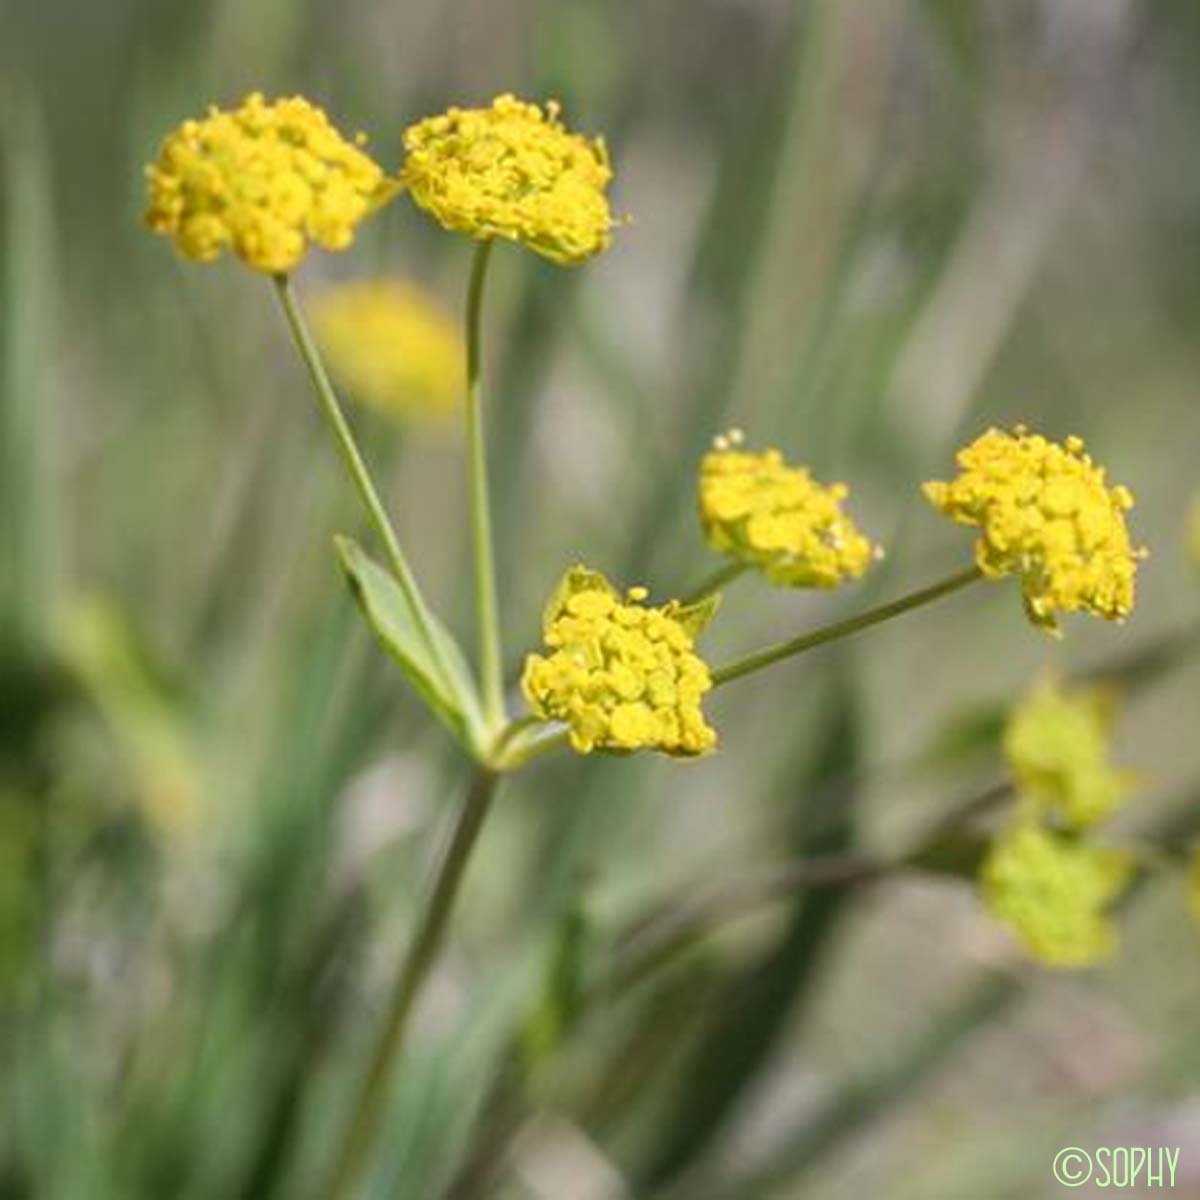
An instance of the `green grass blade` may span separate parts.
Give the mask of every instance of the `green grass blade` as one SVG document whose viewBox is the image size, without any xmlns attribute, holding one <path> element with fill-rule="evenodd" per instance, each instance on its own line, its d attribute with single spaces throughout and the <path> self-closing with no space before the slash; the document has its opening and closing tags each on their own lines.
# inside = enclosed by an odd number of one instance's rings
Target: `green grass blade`
<svg viewBox="0 0 1200 1200">
<path fill-rule="evenodd" d="M 673 1181 L 699 1157 L 725 1129 L 736 1106 L 769 1059 L 790 1018 L 812 987 L 853 888 L 829 887 L 798 896 L 781 934 L 756 961 L 729 982 L 711 1023 L 699 1041 L 677 1090 L 677 1103 L 654 1155 L 642 1171 L 639 1191 L 655 1192 Z M 846 852 L 852 845 L 853 796 L 848 788 L 838 790 L 836 821 L 827 821 L 828 790 L 853 777 L 859 758 L 859 721 L 856 698 L 847 682 L 839 679 L 829 705 L 829 715 L 820 748 L 805 777 L 789 779 L 787 786 L 800 796 L 791 839 L 797 857 Z"/>
<path fill-rule="evenodd" d="M 51 383 L 56 278 L 55 245 L 48 152 L 39 115 L 30 98 L 11 97 L 0 113 L 0 395 L 0 645 L 27 647 L 46 644 L 56 564 L 54 504 L 51 451 L 54 436 Z"/>
</svg>

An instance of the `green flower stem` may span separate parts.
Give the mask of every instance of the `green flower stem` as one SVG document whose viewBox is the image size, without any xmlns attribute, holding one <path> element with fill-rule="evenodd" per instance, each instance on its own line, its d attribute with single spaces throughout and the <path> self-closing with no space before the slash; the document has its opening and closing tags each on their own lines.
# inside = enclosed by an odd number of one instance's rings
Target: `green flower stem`
<svg viewBox="0 0 1200 1200">
<path fill-rule="evenodd" d="M 277 294 L 294 341 L 308 372 L 324 415 L 333 434 L 340 456 L 371 522 L 384 544 L 392 570 L 412 609 L 421 635 L 445 685 L 449 677 L 438 643 L 429 627 L 416 579 L 406 559 L 336 395 L 319 351 L 305 321 L 289 276 L 281 274 L 274 276 Z"/>
<path fill-rule="evenodd" d="M 504 723 L 502 658 L 487 470 L 486 441 L 484 431 L 481 388 L 481 323 L 483 295 L 492 246 L 491 239 L 478 244 L 473 260 L 468 293 L 466 321 L 467 360 L 467 428 L 470 462 L 470 497 L 482 698 L 485 720 L 494 735 Z"/>
<path fill-rule="evenodd" d="M 545 724 L 542 718 L 529 714 L 525 714 L 508 722 L 494 741 L 491 751 L 491 763 L 499 769 L 504 769 L 496 765 L 504 762 L 506 754 L 514 742 L 527 733 Z"/>
<path fill-rule="evenodd" d="M 714 687 L 764 668 L 774 663 L 851 635 L 948 595 L 983 577 L 978 567 L 972 567 L 942 581 L 854 617 L 755 653 L 712 672 Z M 568 744 L 568 730 L 554 730 L 552 724 L 527 716 L 511 722 L 497 739 L 491 760 L 496 770 L 506 772 L 514 770 L 545 754 Z M 681 602 L 686 604 L 699 602 L 746 569 L 738 564 L 723 569 Z M 547 724 L 546 736 L 522 742 L 522 736 L 540 724 Z"/>
<path fill-rule="evenodd" d="M 718 686 L 765 668 L 775 663 L 849 636 L 942 598 L 982 578 L 982 573 L 978 567 L 972 567 L 937 583 L 870 610 L 859 615 L 765 649 L 713 671 L 713 686 Z"/>
<path fill-rule="evenodd" d="M 354 1194 L 365 1167 L 372 1142 L 384 1114 L 392 1068 L 402 1048 L 408 1023 L 421 988 L 441 948 L 466 866 L 495 793 L 499 775 L 485 767 L 478 767 L 434 876 L 433 885 L 416 932 L 396 977 L 386 1020 L 374 1050 L 348 1125 L 326 1195 L 329 1200 L 346 1200 Z"/>
<path fill-rule="evenodd" d="M 686 605 L 695 604 L 722 590 L 728 584 L 748 570 L 747 564 L 734 561 L 724 566 L 712 574 L 702 583 L 683 597 L 679 603 Z"/>
<path fill-rule="evenodd" d="M 553 724 L 536 720 L 536 724 L 544 726 L 546 731 L 541 737 L 525 741 L 514 748 L 510 748 L 513 738 L 505 738 L 502 745 L 498 746 L 493 761 L 497 771 L 511 772 L 523 767 L 543 755 L 569 745 L 569 730 L 562 728 L 556 728 Z"/>
</svg>

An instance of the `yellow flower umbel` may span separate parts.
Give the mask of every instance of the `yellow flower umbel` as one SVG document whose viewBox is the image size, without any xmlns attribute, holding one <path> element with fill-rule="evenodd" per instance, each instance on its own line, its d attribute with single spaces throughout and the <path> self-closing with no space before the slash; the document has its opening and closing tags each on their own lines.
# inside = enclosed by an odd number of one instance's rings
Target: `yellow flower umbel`
<svg viewBox="0 0 1200 1200">
<path fill-rule="evenodd" d="M 530 654 L 527 659 L 521 685 L 532 711 L 538 718 L 565 722 L 572 747 L 583 755 L 594 750 L 629 751 L 652 748 L 674 756 L 694 756 L 713 749 L 717 736 L 705 721 L 700 702 L 712 685 L 708 667 L 694 651 L 693 642 L 712 615 L 713 603 L 686 607 L 673 602 L 658 608 L 644 606 L 645 588 L 631 588 L 624 598 L 603 575 L 577 566 L 566 572 L 543 614 L 544 636 L 550 655 Z"/>
<path fill-rule="evenodd" d="M 1117 931 L 1106 911 L 1130 881 L 1134 867 L 1129 856 L 1117 850 L 1077 842 L 1028 822 L 1020 822 L 995 840 L 983 865 L 981 879 L 984 902 L 996 917 L 1010 927 L 1034 956 L 1055 967 L 1081 967 L 1104 961 L 1116 951 Z"/>
<path fill-rule="evenodd" d="M 461 401 L 465 386 L 463 339 L 456 323 L 422 289 L 401 280 L 381 279 L 341 284 L 320 294 L 311 309 L 317 338 L 335 375 L 343 380 L 352 397 L 390 415 L 440 415 L 455 409 Z"/>
<path fill-rule="evenodd" d="M 157 161 L 147 168 L 150 203 L 144 218 L 150 230 L 171 237 L 181 255 L 201 263 L 215 260 L 226 246 L 255 270 L 276 274 L 289 272 L 303 257 L 311 242 L 329 250 L 343 250 L 352 243 L 357 225 L 396 193 L 396 183 L 361 149 L 342 138 L 321 110 L 299 96 L 267 103 L 261 94 L 253 93 L 235 110 L 225 112 L 213 106 L 205 118 L 187 120 L 164 141 Z"/>
<path fill-rule="evenodd" d="M 448 229 L 482 240 L 501 238 L 521 243 L 559 265 L 577 265 L 608 247 L 614 223 L 605 193 L 612 176 L 604 144 L 568 131 L 559 119 L 560 106 L 551 100 L 544 108 L 506 94 L 496 98 L 488 109 L 453 109 L 410 126 L 404 133 L 406 156 L 401 178 L 415 202 Z"/>
<path fill-rule="evenodd" d="M 702 459 L 698 488 L 699 514 L 709 545 L 715 550 L 762 571 L 770 582 L 779 586 L 832 588 L 847 580 L 860 577 L 879 554 L 840 506 L 849 492 L 844 484 L 820 485 L 801 467 L 788 466 L 777 449 L 758 453 L 741 450 L 742 433 L 736 430 L 714 441 L 714 449 Z"/>
<path fill-rule="evenodd" d="M 1134 781 L 1132 774 L 1114 768 L 1108 759 L 1114 696 L 1108 689 L 1094 687 L 1065 691 L 1050 680 L 1037 685 L 1011 713 L 1004 735 L 1004 751 L 1020 791 L 1039 816 L 1045 816 L 1070 829 L 1083 829 L 1104 819 L 1128 796 Z"/>
<path fill-rule="evenodd" d="M 1104 469 L 1093 464 L 1080 439 L 1072 437 L 1060 445 L 1018 427 L 1011 433 L 993 428 L 956 455 L 961 474 L 951 482 L 926 482 L 924 492 L 935 506 L 958 523 L 978 526 L 982 534 L 976 546 L 976 562 L 985 575 L 994 578 L 1011 574 L 1019 576 L 1027 611 L 1034 624 L 1057 632 L 1056 614 L 1081 611 L 1110 620 L 1122 620 L 1132 611 L 1137 562 L 1142 553 L 1132 548 L 1124 514 L 1134 505 L 1131 493 L 1125 487 L 1107 487 Z"/>
</svg>

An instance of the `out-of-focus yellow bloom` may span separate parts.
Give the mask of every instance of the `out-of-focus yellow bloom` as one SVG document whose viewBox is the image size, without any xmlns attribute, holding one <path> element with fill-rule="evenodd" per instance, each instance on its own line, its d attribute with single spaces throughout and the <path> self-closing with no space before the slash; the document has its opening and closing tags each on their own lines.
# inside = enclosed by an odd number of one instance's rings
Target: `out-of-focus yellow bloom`
<svg viewBox="0 0 1200 1200">
<path fill-rule="evenodd" d="M 1194 498 L 1190 507 L 1187 532 L 1187 547 L 1190 558 L 1193 564 L 1200 568 L 1200 494 Z"/>
<path fill-rule="evenodd" d="M 401 280 L 379 279 L 342 284 L 319 294 L 311 309 L 316 334 L 332 368 L 353 397 L 384 412 L 395 415 L 446 413 L 460 403 L 465 385 L 464 343 L 457 325 L 422 289 Z"/>
<path fill-rule="evenodd" d="M 1082 967 L 1110 958 L 1117 946 L 1117 930 L 1106 910 L 1125 888 L 1134 872 L 1130 856 L 1118 850 L 1081 843 L 1028 822 L 1018 823 L 994 841 L 983 865 L 981 879 L 983 898 L 990 911 L 1014 931 L 1032 954 L 1053 967 Z"/>
<path fill-rule="evenodd" d="M 1104 469 L 1094 464 L 1079 438 L 1070 437 L 1061 445 L 1019 427 L 1012 432 L 991 429 L 956 455 L 961 474 L 951 482 L 926 482 L 924 492 L 934 505 L 958 523 L 978 526 L 982 534 L 976 546 L 976 562 L 987 576 L 1019 575 L 1027 612 L 1035 625 L 1057 632 L 1056 614 L 1082 611 L 1110 620 L 1122 620 L 1133 610 L 1136 567 L 1142 552 L 1132 548 L 1125 518 L 1134 501 L 1128 488 L 1107 486 Z"/>
<path fill-rule="evenodd" d="M 841 507 L 849 491 L 844 484 L 820 485 L 801 467 L 788 466 L 778 449 L 755 453 L 740 449 L 742 433 L 737 430 L 715 440 L 714 449 L 702 459 L 698 490 L 700 518 L 709 543 L 715 550 L 762 571 L 771 583 L 782 586 L 832 588 L 847 580 L 860 577 L 878 554 Z"/>
<path fill-rule="evenodd" d="M 701 712 L 701 698 L 712 686 L 708 667 L 694 651 L 693 642 L 712 614 L 713 604 L 684 607 L 675 602 L 657 608 L 645 606 L 646 589 L 633 588 L 623 597 L 603 575 L 578 566 L 566 572 L 543 613 L 544 637 L 550 655 L 530 654 L 526 662 L 521 686 L 535 716 L 566 722 L 572 747 L 583 754 L 599 749 L 618 751 L 653 749 L 677 756 L 692 756 L 711 750 L 718 740 Z"/>
<path fill-rule="evenodd" d="M 1092 687 L 1065 691 L 1049 679 L 1037 685 L 1012 711 L 1004 735 L 1004 751 L 1020 790 L 1040 814 L 1050 816 L 1071 829 L 1082 829 L 1104 819 L 1128 796 L 1135 782 L 1133 774 L 1113 768 L 1109 760 L 1110 734 L 1115 696 L 1108 688 Z"/>
<path fill-rule="evenodd" d="M 1193 851 L 1187 874 L 1187 892 L 1189 908 L 1194 918 L 1200 923 L 1200 847 Z"/>
<path fill-rule="evenodd" d="M 404 133 L 406 158 L 401 177 L 416 203 L 446 228 L 482 240 L 498 237 L 523 244 L 559 265 L 577 265 L 608 247 L 614 225 L 605 192 L 612 175 L 604 143 L 569 132 L 559 119 L 560 106 L 551 100 L 544 108 L 507 94 L 497 97 L 489 108 L 451 110 L 412 125 Z"/>
<path fill-rule="evenodd" d="M 156 162 L 148 167 L 149 205 L 144 220 L 152 231 L 171 237 L 182 255 L 200 263 L 215 260 L 226 246 L 254 269 L 271 273 L 289 272 L 302 258 L 311 242 L 329 250 L 343 250 L 352 243 L 357 225 L 396 193 L 397 185 L 360 147 L 343 139 L 322 110 L 299 96 L 268 102 L 256 92 L 231 112 L 212 107 L 203 119 L 189 119 L 165 139 Z"/>
</svg>

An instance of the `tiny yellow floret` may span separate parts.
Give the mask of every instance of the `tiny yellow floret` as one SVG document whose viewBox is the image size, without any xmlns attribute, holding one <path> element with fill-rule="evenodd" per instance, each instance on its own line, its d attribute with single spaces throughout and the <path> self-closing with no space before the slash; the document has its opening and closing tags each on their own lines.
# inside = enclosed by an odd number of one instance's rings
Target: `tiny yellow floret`
<svg viewBox="0 0 1200 1200">
<path fill-rule="evenodd" d="M 1081 843 L 1028 822 L 1020 822 L 994 841 L 981 872 L 982 895 L 989 910 L 1014 931 L 1031 954 L 1049 965 L 1059 967 L 1083 967 L 1110 959 L 1117 947 L 1117 930 L 1107 911 L 1111 904 L 1124 890 L 1134 873 L 1130 855 L 1115 849 Z"/>
<path fill-rule="evenodd" d="M 164 141 L 157 160 L 147 168 L 149 203 L 144 219 L 151 231 L 171 237 L 182 256 L 201 263 L 216 260 L 226 246 L 253 269 L 275 274 L 288 272 L 300 262 L 311 243 L 330 250 L 345 250 L 352 242 L 358 225 L 397 192 L 397 184 L 357 144 L 344 140 L 321 109 L 299 96 L 269 102 L 254 92 L 236 110 L 224 111 L 212 106 L 204 118 L 187 120 Z"/>
<path fill-rule="evenodd" d="M 737 429 L 715 440 L 714 449 L 702 459 L 698 488 L 699 513 L 710 547 L 762 572 L 771 583 L 781 586 L 831 588 L 862 575 L 879 554 L 841 507 L 849 491 L 843 483 L 824 486 L 814 481 L 806 469 L 787 465 L 778 449 L 757 453 L 740 449 L 743 437 Z"/>
<path fill-rule="evenodd" d="M 1049 679 L 1038 684 L 1011 712 L 1004 736 L 1004 751 L 1022 797 L 1040 817 L 1048 818 L 1069 829 L 1081 830 L 1106 818 L 1129 796 L 1136 779 L 1131 773 L 1117 769 L 1110 762 L 1111 729 L 1115 696 L 1109 688 L 1091 687 L 1065 690 Z"/>
<path fill-rule="evenodd" d="M 1122 620 L 1133 611 L 1136 567 L 1144 552 L 1132 547 L 1124 515 L 1134 505 L 1133 495 L 1123 486 L 1108 487 L 1104 469 L 1094 464 L 1080 439 L 1072 437 L 1060 445 L 1019 427 L 1010 432 L 992 428 L 956 455 L 960 473 L 954 481 L 925 483 L 924 494 L 939 510 L 960 524 L 977 526 L 982 532 L 976 546 L 976 563 L 987 577 L 1019 576 L 1027 613 L 1035 625 L 1057 633 L 1057 614 L 1081 611 L 1109 620 Z"/>
<path fill-rule="evenodd" d="M 615 224 L 605 192 L 612 177 L 604 142 L 570 132 L 559 119 L 560 107 L 554 100 L 542 107 L 505 93 L 486 108 L 450 110 L 412 125 L 403 133 L 406 156 L 401 178 L 415 202 L 447 229 L 482 240 L 501 238 L 522 244 L 559 265 L 577 265 L 607 248 Z"/>
<path fill-rule="evenodd" d="M 457 323 L 420 287 L 399 279 L 384 278 L 339 284 L 317 295 L 311 309 L 315 333 L 335 376 L 342 380 L 352 398 L 392 416 L 439 416 L 455 410 L 461 402 L 465 386 L 465 348 Z"/>
<path fill-rule="evenodd" d="M 571 747 L 582 755 L 597 750 L 624 752 L 648 748 L 676 756 L 695 756 L 714 749 L 717 739 L 700 708 L 703 695 L 713 686 L 707 665 L 694 651 L 694 640 L 712 613 L 712 605 L 684 607 L 673 601 L 661 607 L 644 606 L 645 588 L 631 588 L 624 598 L 603 576 L 580 566 L 566 572 L 544 612 L 544 640 L 551 653 L 528 655 L 521 685 L 534 716 L 566 723 Z"/>
</svg>

